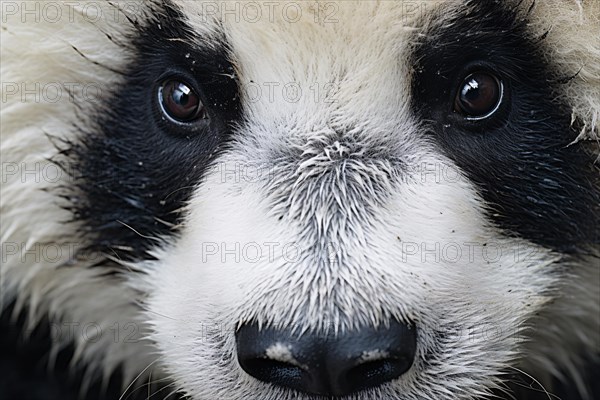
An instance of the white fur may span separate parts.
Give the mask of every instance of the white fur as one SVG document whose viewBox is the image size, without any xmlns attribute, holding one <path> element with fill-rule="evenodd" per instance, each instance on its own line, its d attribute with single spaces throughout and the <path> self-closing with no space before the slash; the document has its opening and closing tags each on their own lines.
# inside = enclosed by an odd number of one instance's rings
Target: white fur
<svg viewBox="0 0 600 400">
<path fill-rule="evenodd" d="M 21 12 L 2 14 L 2 55 L 1 72 L 4 92 L 13 83 L 18 84 L 19 92 L 15 94 L 5 93 L 7 101 L 2 103 L 1 132 L 2 183 L 0 200 L 2 251 L 0 309 L 15 298 L 17 302 L 16 315 L 24 305 L 28 310 L 28 330 L 33 328 L 44 315 L 49 314 L 55 336 L 53 353 L 73 340 L 76 349 L 73 364 L 79 363 L 88 369 L 85 382 L 97 376 L 108 377 L 118 365 L 123 365 L 125 380 L 132 379 L 155 358 L 153 348 L 148 341 L 142 339 L 147 328 L 136 304 L 137 293 L 117 279 L 107 278 L 104 268 L 85 268 L 103 257 L 98 254 L 89 254 L 82 259 L 74 259 L 75 253 L 85 245 L 72 224 L 65 224 L 72 216 L 61 208 L 54 193 L 46 190 L 73 183 L 68 173 L 59 171 L 56 163 L 48 161 L 57 151 L 54 145 L 62 139 L 75 139 L 80 132 L 72 125 L 77 114 L 79 123 L 85 125 L 85 109 L 97 106 L 98 102 L 119 79 L 114 73 L 83 59 L 71 46 L 76 47 L 91 60 L 118 69 L 126 60 L 126 50 L 110 42 L 101 32 L 110 32 L 116 40 L 124 40 L 124 34 L 131 29 L 123 14 L 115 14 L 115 8 L 108 3 L 90 2 L 94 7 L 101 5 L 104 15 L 117 16 L 96 21 L 94 15 L 82 14 L 87 3 L 65 3 L 61 9 L 63 17 L 55 19 L 53 14 L 43 14 L 39 3 L 39 13 L 30 14 L 23 24 Z M 58 85 L 76 83 L 72 99 L 65 88 Z M 86 84 L 91 84 L 89 93 L 82 91 Z M 35 3 L 28 3 L 28 10 L 34 10 Z M 73 171 L 78 166 L 68 165 Z M 96 8 L 87 8 L 91 14 Z"/>
</svg>

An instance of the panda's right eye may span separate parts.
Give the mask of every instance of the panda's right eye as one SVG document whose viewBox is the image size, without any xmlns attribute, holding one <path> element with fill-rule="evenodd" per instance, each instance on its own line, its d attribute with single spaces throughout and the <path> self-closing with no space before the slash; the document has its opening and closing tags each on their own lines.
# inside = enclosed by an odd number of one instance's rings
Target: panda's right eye
<svg viewBox="0 0 600 400">
<path fill-rule="evenodd" d="M 158 89 L 159 103 L 164 114 L 171 120 L 180 123 L 190 123 L 199 120 L 208 119 L 208 115 L 199 95 L 195 92 L 191 85 L 179 79 L 168 79 L 163 82 Z"/>
</svg>

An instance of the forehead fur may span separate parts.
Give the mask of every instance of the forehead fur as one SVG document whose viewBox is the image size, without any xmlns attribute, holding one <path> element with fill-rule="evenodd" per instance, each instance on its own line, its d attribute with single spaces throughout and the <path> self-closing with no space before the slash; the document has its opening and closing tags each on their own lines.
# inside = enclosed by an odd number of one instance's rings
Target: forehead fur
<svg viewBox="0 0 600 400">
<path fill-rule="evenodd" d="M 400 49 L 407 42 L 403 40 L 410 31 L 419 12 L 406 13 L 406 6 L 396 2 L 330 3 L 295 2 L 281 3 L 240 3 L 236 4 L 218 3 L 221 8 L 216 10 L 200 3 L 180 2 L 193 26 L 220 26 L 231 49 L 231 56 L 239 77 L 243 95 L 252 96 L 252 85 L 258 85 L 264 95 L 254 101 L 246 101 L 248 118 L 268 114 L 270 119 L 288 118 L 297 110 L 303 110 L 304 115 L 314 115 L 318 118 L 335 119 L 335 113 L 343 113 L 338 106 L 350 107 L 354 110 L 362 110 L 365 114 L 345 113 L 344 124 L 349 125 L 348 115 L 355 114 L 357 121 L 365 120 L 364 116 L 399 110 L 406 104 L 408 94 L 406 83 L 401 77 L 407 75 Z M 298 103 L 283 100 L 285 84 L 297 85 L 303 93 Z M 366 87 L 378 96 L 359 96 Z M 278 86 L 271 96 L 267 94 L 269 85 Z M 383 119 L 393 119 L 391 115 L 382 115 Z M 234 15 L 229 14 L 237 7 L 238 13 Z M 317 125 L 325 121 L 310 121 Z M 334 94 L 337 100 L 329 99 Z"/>
<path fill-rule="evenodd" d="M 406 60 L 403 50 L 408 45 L 405 40 L 413 29 L 421 29 L 433 21 L 450 20 L 458 12 L 477 3 L 448 0 L 402 1 L 355 1 L 333 2 L 329 1 L 299 2 L 288 1 L 276 2 L 193 2 L 175 0 L 199 35 L 215 36 L 224 33 L 230 43 L 240 76 L 249 79 L 259 76 L 266 81 L 281 82 L 296 82 L 312 78 L 326 79 L 326 74 L 342 76 L 356 72 L 361 74 L 354 77 L 355 84 L 369 86 L 374 80 L 387 78 L 384 88 L 395 92 L 395 98 L 406 91 L 394 86 L 396 81 L 391 78 L 400 71 L 392 69 Z M 593 0 L 555 0 L 531 2 L 504 0 L 509 6 L 520 8 L 524 16 L 528 18 L 531 36 L 546 37 L 544 45 L 549 58 L 569 83 L 563 89 L 572 104 L 574 121 L 581 126 L 580 139 L 598 139 L 600 134 L 600 2 Z M 372 62 L 366 67 L 356 68 L 359 63 Z"/>
</svg>

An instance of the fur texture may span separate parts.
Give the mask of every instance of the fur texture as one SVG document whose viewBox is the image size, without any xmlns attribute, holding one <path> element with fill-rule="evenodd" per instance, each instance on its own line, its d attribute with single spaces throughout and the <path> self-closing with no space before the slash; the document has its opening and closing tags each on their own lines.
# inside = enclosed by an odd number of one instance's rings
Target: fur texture
<svg viewBox="0 0 600 400">
<path fill-rule="evenodd" d="M 167 379 L 173 389 L 193 399 L 316 399 L 310 396 L 265 384 L 245 373 L 236 362 L 235 329 L 248 321 L 305 332 L 346 332 L 395 319 L 418 326 L 418 351 L 412 369 L 395 381 L 343 399 L 479 399 L 502 387 L 522 371 L 551 393 L 557 378 L 576 388 L 582 398 L 592 398 L 584 368 L 600 354 L 599 181 L 595 159 L 600 133 L 600 3 L 593 0 L 505 1 L 345 2 L 287 2 L 274 5 L 173 0 L 144 2 L 79 2 L 57 6 L 60 17 L 42 3 L 27 2 L 33 14 L 25 14 L 20 3 L 2 4 L 1 216 L 2 264 L 0 275 L 2 310 L 26 317 L 23 336 L 46 318 L 54 331 L 49 362 L 66 346 L 73 345 L 72 368 L 83 371 L 81 394 L 95 381 L 106 381 L 119 368 L 129 392 L 150 379 Z M 509 169 L 519 162 L 506 163 L 512 182 L 544 182 L 558 185 L 547 192 L 537 188 L 529 205 L 504 206 L 507 195 L 489 198 L 490 188 L 468 168 L 468 147 L 453 149 L 460 136 L 451 130 L 449 145 L 439 139 L 435 121 L 418 95 L 420 68 L 435 51 L 436 35 L 450 43 L 452 26 L 477 23 L 483 11 L 505 16 L 507 30 L 491 28 L 487 35 L 500 38 L 490 48 L 517 37 L 536 51 L 532 59 L 545 65 L 548 98 L 540 100 L 558 114 L 514 118 L 511 134 L 539 139 L 538 153 L 550 154 L 548 168 L 533 157 L 526 170 Z M 198 132 L 175 132 L 163 122 L 149 125 L 158 111 L 151 91 L 167 71 L 183 73 L 198 81 L 211 117 L 210 140 L 195 142 Z M 521 207 L 545 218 L 531 219 L 537 231 L 546 229 L 542 221 L 557 222 L 544 238 L 520 226 L 511 212 Z M 509 75 L 515 100 L 526 83 L 518 56 Z M 564 229 L 578 240 L 568 249 L 548 243 L 567 243 L 554 226 L 565 221 L 581 228 Z M 503 193 L 492 164 L 487 184 Z M 529 148 L 498 156 L 522 160 Z M 297 98 L 283 87 L 291 83 L 303 91 Z M 559 198 L 560 212 L 547 212 Z M 479 131 L 464 141 L 479 140 Z M 499 144 L 498 152 L 514 150 Z"/>
</svg>

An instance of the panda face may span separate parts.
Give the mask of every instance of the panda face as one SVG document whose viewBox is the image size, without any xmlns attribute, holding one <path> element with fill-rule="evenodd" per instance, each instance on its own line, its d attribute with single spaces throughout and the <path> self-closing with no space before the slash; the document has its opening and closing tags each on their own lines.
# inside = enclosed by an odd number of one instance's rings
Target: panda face
<svg viewBox="0 0 600 400">
<path fill-rule="evenodd" d="M 61 153 L 77 166 L 78 176 L 66 190 L 79 200 L 64 205 L 77 222 L 88 248 L 108 255 L 103 261 L 135 292 L 163 369 L 179 390 L 192 399 L 423 399 L 480 399 L 504 386 L 507 374 L 517 371 L 524 359 L 535 366 L 557 362 L 548 354 L 534 354 L 534 322 L 560 297 L 573 266 L 598 249 L 600 185 L 593 155 L 580 142 L 564 86 L 572 79 L 549 56 L 547 27 L 540 28 L 535 7 L 515 1 L 351 2 L 237 3 L 172 0 L 151 2 L 141 22 L 129 19 L 126 39 L 110 39 L 127 50 L 128 59 L 112 72 L 118 76 L 111 92 Z M 554 341 L 572 340 L 568 328 L 561 327 Z M 568 348 L 555 357 L 571 362 Z M 592 292 L 593 279 L 580 283 Z"/>
<path fill-rule="evenodd" d="M 525 11 L 497 3 L 446 4 L 415 16 L 391 2 L 338 6 L 336 24 L 313 21 L 319 10 L 302 6 L 294 24 L 286 18 L 231 21 L 201 3 L 180 2 L 178 11 L 169 8 L 164 21 L 144 28 L 136 45 L 139 56 L 131 68 L 135 71 L 115 100 L 140 106 L 130 119 L 118 117 L 125 128 L 137 125 L 138 132 L 107 131 L 105 136 L 145 136 L 122 150 L 136 155 L 121 157 L 128 171 L 144 156 L 144 170 L 161 176 L 147 178 L 161 193 L 144 190 L 148 207 L 129 206 L 132 226 L 143 226 L 166 239 L 161 247 L 148 243 L 155 259 L 143 265 L 151 291 L 146 308 L 167 370 L 192 398 L 313 398 L 318 395 L 364 398 L 473 398 L 498 385 L 525 340 L 524 329 L 531 315 L 549 301 L 560 273 L 558 263 L 592 238 L 597 226 L 593 208 L 598 199 L 589 175 L 580 173 L 590 161 L 580 148 L 567 146 L 574 140 L 568 107 L 555 99 L 559 84 L 550 85 L 547 76 L 557 76 L 539 49 L 541 39 L 528 30 Z M 372 333 L 361 348 L 348 349 L 353 363 L 347 375 L 335 376 L 343 367 L 322 367 L 337 362 L 336 345 L 345 338 L 360 347 L 364 331 L 386 332 L 394 323 L 411 332 L 393 348 L 399 353 L 358 362 L 364 354 L 392 352 L 388 343 L 377 343 L 386 334 Z M 166 200 L 159 217 L 170 224 L 159 227 L 153 205 Z M 134 232 L 114 237 L 133 249 L 148 249 L 130 245 Z M 145 99 L 131 101 L 128 92 Z"/>
</svg>

